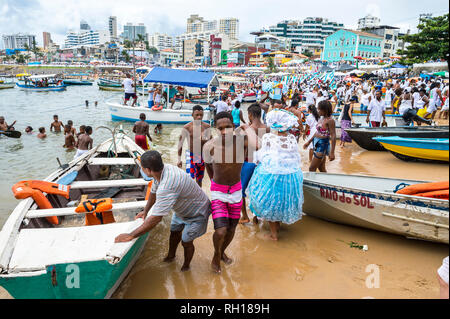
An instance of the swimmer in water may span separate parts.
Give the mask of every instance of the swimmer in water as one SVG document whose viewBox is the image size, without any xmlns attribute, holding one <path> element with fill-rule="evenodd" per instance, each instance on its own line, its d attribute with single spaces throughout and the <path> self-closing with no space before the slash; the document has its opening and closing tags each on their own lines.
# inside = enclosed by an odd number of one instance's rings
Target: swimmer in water
<svg viewBox="0 0 450 319">
<path fill-rule="evenodd" d="M 54 120 L 51 124 L 50 129 L 51 133 L 53 130 L 53 128 L 55 132 L 61 132 L 61 128 L 64 127 L 64 126 L 63 122 L 59 120 L 58 115 L 55 115 L 53 116 Z"/>
<path fill-rule="evenodd" d="M 45 128 L 44 127 L 40 127 L 39 130 L 39 134 L 37 136 L 38 138 L 43 139 L 47 137 L 45 130 Z"/>
<path fill-rule="evenodd" d="M 65 139 L 65 143 L 63 146 L 63 147 L 69 149 L 67 150 L 72 150 L 75 148 L 75 144 L 76 144 L 75 138 L 72 132 L 72 127 L 69 125 L 65 125 L 64 130 Z"/>
</svg>

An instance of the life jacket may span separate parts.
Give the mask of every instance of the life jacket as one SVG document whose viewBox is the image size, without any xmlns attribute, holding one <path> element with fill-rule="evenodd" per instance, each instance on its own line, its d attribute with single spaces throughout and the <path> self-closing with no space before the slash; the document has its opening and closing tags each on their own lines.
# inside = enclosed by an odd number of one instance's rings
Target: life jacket
<svg viewBox="0 0 450 319">
<path fill-rule="evenodd" d="M 47 198 L 43 193 L 59 195 L 63 196 L 68 199 L 69 199 L 70 186 L 68 186 L 50 182 L 33 180 L 23 181 L 17 183 L 12 187 L 12 191 L 16 199 L 24 199 L 32 197 L 40 209 L 52 209 L 53 207 Z M 57 216 L 50 217 L 45 217 L 51 224 L 58 225 L 59 221 Z"/>
<path fill-rule="evenodd" d="M 114 223 L 115 221 L 113 214 L 111 211 L 112 207 L 112 198 L 104 198 L 102 199 L 87 199 L 81 202 L 80 203 L 75 210 L 76 213 L 85 213 L 85 226 L 96 225 Z"/>
<path fill-rule="evenodd" d="M 151 190 L 153 182 L 153 180 L 152 180 L 148 183 L 147 190 L 145 200 L 148 200 L 150 198 Z"/>
</svg>

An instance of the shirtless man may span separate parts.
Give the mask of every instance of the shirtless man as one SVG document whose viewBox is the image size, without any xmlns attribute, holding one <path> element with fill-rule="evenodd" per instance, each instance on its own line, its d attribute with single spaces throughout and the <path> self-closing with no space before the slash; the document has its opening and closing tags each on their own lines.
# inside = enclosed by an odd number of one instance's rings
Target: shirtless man
<svg viewBox="0 0 450 319">
<path fill-rule="evenodd" d="M 16 122 L 15 120 L 11 125 L 9 125 L 7 124 L 4 117 L 2 116 L 0 116 L 0 131 L 5 131 L 14 130 L 14 127 L 13 127 Z"/>
<path fill-rule="evenodd" d="M 45 127 L 40 127 L 39 130 L 39 134 L 37 136 L 38 138 L 43 139 L 47 137 L 46 133 L 45 132 Z"/>
<path fill-rule="evenodd" d="M 241 213 L 242 211 L 242 217 L 239 223 L 244 224 L 250 222 L 247 212 L 245 199 L 246 195 L 245 192 L 248 186 L 250 180 L 256 167 L 253 157 L 253 151 L 257 151 L 260 146 L 260 141 L 263 135 L 270 132 L 270 128 L 265 125 L 261 120 L 262 111 L 260 106 L 257 102 L 248 107 L 248 116 L 250 124 L 249 125 L 245 124 L 240 127 L 236 132 L 242 132 L 248 136 L 248 153 L 242 167 L 241 173 L 242 193 L 243 199 Z M 259 221 L 255 215 L 253 221 L 256 225 Z"/>
<path fill-rule="evenodd" d="M 57 132 L 61 132 L 61 128 L 65 126 L 64 125 L 62 121 L 59 121 L 58 116 L 59 115 L 54 115 L 53 118 L 54 118 L 54 122 L 51 123 L 50 130 L 52 132 L 54 127 L 54 131 Z"/>
<path fill-rule="evenodd" d="M 192 115 L 193 121 L 185 125 L 179 138 L 178 149 L 178 167 L 182 169 L 182 158 L 181 160 L 183 144 L 185 140 L 188 140 L 188 148 L 186 151 L 186 171 L 197 183 L 201 188 L 205 169 L 205 164 L 203 160 L 202 151 L 204 144 L 211 139 L 210 125 L 202 121 L 204 114 L 203 108 L 199 105 L 194 105 Z M 188 164 L 188 158 L 190 159 Z"/>
<path fill-rule="evenodd" d="M 136 122 L 133 128 L 133 133 L 135 133 L 135 143 L 141 147 L 142 149 L 147 150 L 149 149 L 147 142 L 147 136 L 151 142 L 153 140 L 152 139 L 149 132 L 149 125 L 146 121 L 145 123 L 146 117 L 145 113 L 141 113 L 139 119 L 140 117 L 140 121 Z"/>
<path fill-rule="evenodd" d="M 67 125 L 68 125 L 70 126 L 70 130 L 73 136 L 76 136 L 76 129 L 73 125 L 73 121 L 72 120 L 68 120 Z"/>
<path fill-rule="evenodd" d="M 69 125 L 68 124 L 64 126 L 65 144 L 62 146 L 65 148 L 70 149 L 68 150 L 73 150 L 75 147 L 76 142 L 75 139 L 74 135 L 72 134 L 72 130 L 73 128 Z"/>
<path fill-rule="evenodd" d="M 88 126 L 86 126 L 84 134 L 80 135 L 76 143 L 77 151 L 74 158 L 76 158 L 82 155 L 92 149 L 93 141 L 93 140 L 90 136 L 92 133 L 92 127 Z"/>
<path fill-rule="evenodd" d="M 79 131 L 76 135 L 77 139 L 82 135 L 85 134 L 85 130 L 86 126 L 85 125 L 81 125 L 79 129 Z"/>
<path fill-rule="evenodd" d="M 241 172 L 248 145 L 248 139 L 246 135 L 235 135 L 234 132 L 233 118 L 229 112 L 222 112 L 217 114 L 214 121 L 216 126 L 220 133 L 220 136 L 211 140 L 205 144 L 204 153 L 207 172 L 211 180 L 211 206 L 215 232 L 213 236 L 213 240 L 215 252 L 211 264 L 212 270 L 216 273 L 221 273 L 221 260 L 228 264 L 233 262 L 225 253 L 226 248 L 229 246 L 234 236 L 236 228 L 239 222 L 242 203 L 242 197 Z"/>
</svg>

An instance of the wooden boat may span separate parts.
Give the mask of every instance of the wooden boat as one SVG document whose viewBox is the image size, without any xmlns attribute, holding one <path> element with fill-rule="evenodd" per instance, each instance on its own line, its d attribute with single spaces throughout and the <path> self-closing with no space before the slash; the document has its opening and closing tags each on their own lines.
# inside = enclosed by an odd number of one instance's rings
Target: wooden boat
<svg viewBox="0 0 450 319">
<path fill-rule="evenodd" d="M 115 102 L 107 102 L 108 107 L 111 114 L 112 120 L 117 121 L 122 121 L 122 120 L 134 122 L 138 121 L 141 113 L 146 114 L 146 122 L 153 124 L 186 124 L 192 121 L 192 108 L 197 104 L 191 103 L 185 103 L 176 101 L 174 105 L 173 109 L 163 109 L 159 111 L 153 111 L 152 109 L 145 106 L 132 107 Z M 209 124 L 212 118 L 209 108 L 206 108 L 204 112 L 204 121 Z"/>
<path fill-rule="evenodd" d="M 124 90 L 124 88 L 120 86 L 119 87 L 115 86 L 103 85 L 98 84 L 99 91 L 100 90 L 106 91 L 110 91 L 123 92 Z"/>
<path fill-rule="evenodd" d="M 58 91 L 62 91 L 66 90 L 66 86 L 61 79 L 58 79 L 56 74 L 45 74 L 43 75 L 25 76 L 23 82 L 16 82 L 16 86 L 25 91 L 41 92 Z"/>
<path fill-rule="evenodd" d="M 400 235 L 408 237 L 449 244 L 449 204 L 448 200 L 396 194 L 395 189 L 402 183 L 409 185 L 423 183 L 423 181 L 401 180 L 396 179 L 349 175 L 305 172 L 304 177 L 304 195 L 305 199 L 303 209 L 306 214 L 333 222 L 376 230 Z"/>
<path fill-rule="evenodd" d="M 377 141 L 386 149 L 399 159 L 407 161 L 426 161 L 449 162 L 449 138 L 444 139 L 432 138 L 406 138 L 395 136 L 391 136 L 387 137 L 376 137 L 372 139 Z"/>
<path fill-rule="evenodd" d="M 400 115 L 386 115 L 386 122 L 388 127 L 406 126 L 406 124 L 403 119 L 404 118 Z M 369 127 L 369 123 L 366 123 L 367 114 L 352 113 L 352 115 L 353 123 L 362 127 Z M 340 113 L 335 113 L 334 112 L 333 117 L 338 124 L 339 114 Z"/>
<path fill-rule="evenodd" d="M 15 81 L 11 79 L 11 76 L 4 75 L 0 75 L 0 91 L 1 89 L 5 89 L 14 88 L 15 86 Z"/>
<path fill-rule="evenodd" d="M 93 85 L 94 81 L 89 80 L 73 79 L 64 79 L 64 84 L 68 86 L 83 85 Z"/>
<path fill-rule="evenodd" d="M 143 112 L 146 116 L 146 122 L 156 124 L 160 123 L 165 124 L 186 124 L 192 121 L 192 108 L 197 104 L 175 101 L 173 108 L 169 108 L 169 102 L 166 100 L 166 107 L 160 110 L 154 111 L 146 105 L 136 107 L 126 106 L 119 102 L 107 102 L 111 116 L 113 120 L 123 120 L 135 122 L 139 120 L 139 115 Z M 189 71 L 183 70 L 155 67 L 147 74 L 143 81 L 145 83 L 158 83 L 164 85 L 171 85 L 175 87 L 180 86 L 184 88 L 191 88 L 191 90 L 207 89 L 209 97 L 210 88 L 220 86 L 216 74 L 212 72 Z M 205 108 L 203 121 L 211 124 L 212 116 L 209 108 Z"/>
<path fill-rule="evenodd" d="M 142 219 L 134 220 L 135 215 L 146 205 L 145 195 L 149 182 L 142 178 L 138 157 L 145 152 L 124 134 L 120 133 L 73 161 L 67 167 L 63 166 L 49 176 L 43 181 L 59 183 L 61 187 L 70 187 L 70 199 L 59 195 L 45 194 L 54 209 L 39 209 L 32 198 L 21 200 L 9 217 L 0 233 L 0 285 L 4 288 L 15 298 L 108 298 L 116 290 L 140 255 L 148 236 L 146 235 L 127 243 L 113 243 L 118 234 L 130 232 L 142 224 Z M 85 226 L 85 213 L 76 213 L 75 209 L 78 204 L 72 201 L 79 201 L 83 195 L 93 198 L 113 198 L 114 223 Z M 55 226 L 50 224 L 45 217 L 57 216 L 61 223 Z"/>
<path fill-rule="evenodd" d="M 367 128 L 369 127 L 347 129 L 346 131 L 355 142 L 361 147 L 370 151 L 386 151 L 386 149 L 377 141 L 372 138 L 379 136 L 381 137 L 394 136 L 416 138 L 449 138 L 449 126 L 406 126 L 404 127 L 395 127 L 373 128 Z"/>
</svg>

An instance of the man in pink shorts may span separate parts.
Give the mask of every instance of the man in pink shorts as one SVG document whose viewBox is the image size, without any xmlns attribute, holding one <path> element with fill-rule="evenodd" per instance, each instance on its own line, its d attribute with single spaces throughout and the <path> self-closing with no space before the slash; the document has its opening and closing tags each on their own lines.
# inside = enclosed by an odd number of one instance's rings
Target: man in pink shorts
<svg viewBox="0 0 450 319">
<path fill-rule="evenodd" d="M 246 135 L 235 135 L 234 131 L 233 118 L 229 112 L 219 112 L 215 118 L 215 124 L 221 135 L 205 144 L 204 155 L 207 172 L 211 180 L 211 208 L 215 231 L 213 238 L 215 252 L 211 264 L 213 272 L 221 273 L 221 260 L 226 264 L 231 264 L 232 260 L 224 252 L 233 239 L 241 214 L 242 200 L 242 190 L 240 173 L 247 152 L 248 144 L 248 140 Z"/>
</svg>

